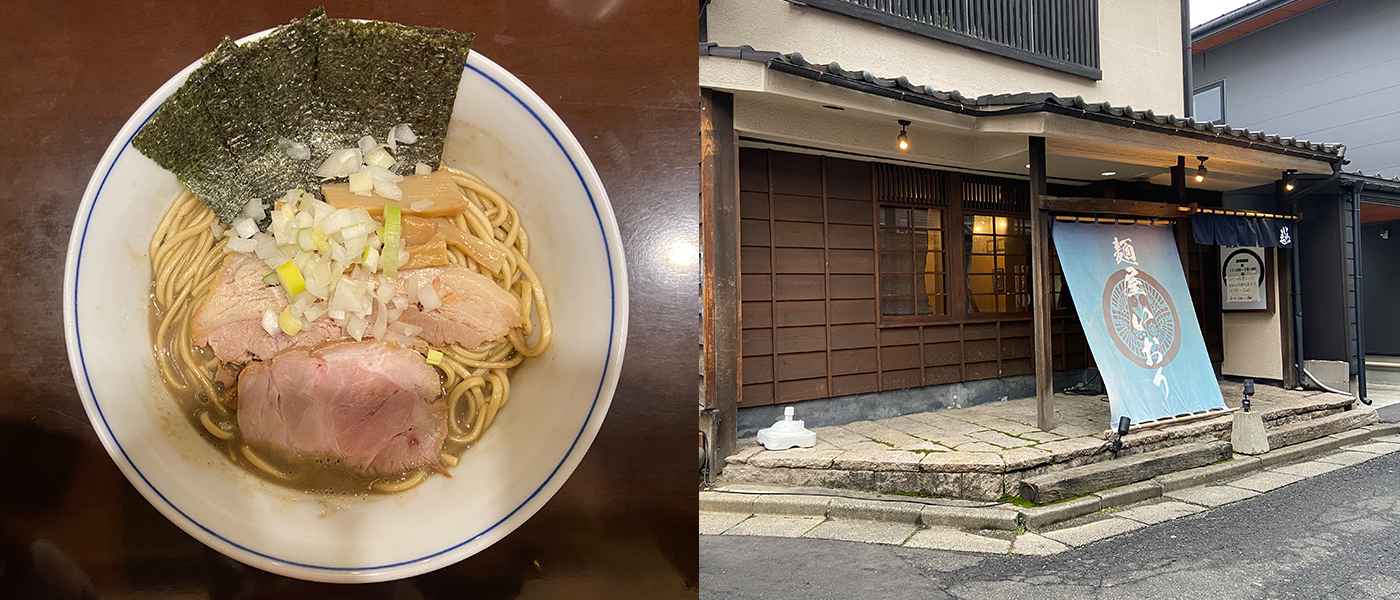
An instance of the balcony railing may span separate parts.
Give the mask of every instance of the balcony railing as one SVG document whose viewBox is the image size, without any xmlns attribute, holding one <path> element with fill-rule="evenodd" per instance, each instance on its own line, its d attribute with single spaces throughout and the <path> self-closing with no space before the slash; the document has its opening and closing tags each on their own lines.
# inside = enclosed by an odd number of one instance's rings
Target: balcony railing
<svg viewBox="0 0 1400 600">
<path fill-rule="evenodd" d="M 885 26 L 1064 72 L 1097 80 L 1102 78 L 1099 66 L 1098 0 L 788 0 L 796 4 L 803 4 Z"/>
</svg>

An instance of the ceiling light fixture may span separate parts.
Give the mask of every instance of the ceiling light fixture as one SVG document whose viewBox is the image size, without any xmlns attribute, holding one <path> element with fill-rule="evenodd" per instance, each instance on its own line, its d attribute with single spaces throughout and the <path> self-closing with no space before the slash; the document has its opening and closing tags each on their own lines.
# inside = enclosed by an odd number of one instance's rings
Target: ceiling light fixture
<svg viewBox="0 0 1400 600">
<path fill-rule="evenodd" d="M 1101 173 L 1101 176 L 1109 177 L 1110 176 L 1114 176 L 1118 173 L 1115 171 L 1106 171 Z"/>
<path fill-rule="evenodd" d="M 901 130 L 897 137 L 897 142 L 898 148 L 902 151 L 907 151 L 909 147 L 909 143 L 906 128 L 912 121 L 901 119 L 897 121 L 901 126 Z"/>
<path fill-rule="evenodd" d="M 1199 183 L 1204 181 L 1208 172 L 1207 168 L 1205 167 L 1204 162 L 1210 157 L 1206 156 L 1197 156 L 1200 163 L 1195 176 L 1195 180 Z"/>
<path fill-rule="evenodd" d="M 1296 186 L 1296 181 L 1293 175 L 1296 173 L 1296 169 L 1289 169 L 1284 172 L 1283 180 L 1286 191 L 1293 191 Z"/>
</svg>

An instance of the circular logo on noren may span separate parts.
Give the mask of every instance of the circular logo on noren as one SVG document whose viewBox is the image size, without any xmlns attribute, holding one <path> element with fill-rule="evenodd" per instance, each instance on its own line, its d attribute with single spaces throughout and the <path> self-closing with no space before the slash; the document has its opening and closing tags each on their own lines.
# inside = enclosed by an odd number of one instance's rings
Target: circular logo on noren
<svg viewBox="0 0 1400 600">
<path fill-rule="evenodd" d="M 1180 329 L 1174 304 L 1164 288 L 1157 280 L 1141 270 L 1130 268 L 1117 271 L 1107 279 L 1103 295 L 1103 314 L 1107 328 L 1116 348 L 1126 357 L 1142 368 L 1159 368 L 1168 364 L 1175 358 L 1180 346 Z"/>
</svg>

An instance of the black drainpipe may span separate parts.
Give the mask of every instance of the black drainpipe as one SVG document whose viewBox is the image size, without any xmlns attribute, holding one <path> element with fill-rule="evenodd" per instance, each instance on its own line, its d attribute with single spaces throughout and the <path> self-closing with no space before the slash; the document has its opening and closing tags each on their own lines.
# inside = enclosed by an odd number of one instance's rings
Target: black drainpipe
<svg viewBox="0 0 1400 600">
<path fill-rule="evenodd" d="M 1299 389 L 1303 389 L 1307 380 L 1312 377 L 1306 372 L 1305 365 L 1303 335 L 1303 321 L 1301 297 L 1301 273 L 1300 269 L 1301 255 L 1300 235 L 1295 221 L 1295 234 L 1293 238 L 1293 258 L 1291 262 L 1292 282 L 1292 292 L 1294 315 L 1296 370 L 1298 375 Z M 1294 194 L 1290 200 L 1290 213 L 1298 215 L 1298 203 L 1300 199 L 1313 191 L 1338 181 L 1341 174 L 1341 161 L 1332 163 L 1333 173 L 1328 178 Z"/>
<path fill-rule="evenodd" d="M 1194 93 L 1192 50 L 1192 41 L 1190 21 L 1190 0 L 1181 0 L 1181 23 L 1183 52 L 1183 83 L 1184 95 L 1183 116 L 1188 118 L 1194 116 Z"/>
<path fill-rule="evenodd" d="M 1362 264 L 1361 193 L 1365 182 L 1355 181 L 1352 188 L 1353 230 L 1354 301 L 1354 316 L 1356 324 L 1356 342 L 1358 386 L 1357 391 L 1358 399 L 1367 406 L 1372 403 L 1367 394 L 1364 330 L 1364 313 L 1362 305 Z"/>
</svg>

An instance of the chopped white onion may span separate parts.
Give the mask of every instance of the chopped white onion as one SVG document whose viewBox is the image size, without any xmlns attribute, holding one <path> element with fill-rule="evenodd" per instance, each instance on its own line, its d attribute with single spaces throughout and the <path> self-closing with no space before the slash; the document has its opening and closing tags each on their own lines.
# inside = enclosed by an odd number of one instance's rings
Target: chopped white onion
<svg viewBox="0 0 1400 600">
<path fill-rule="evenodd" d="M 365 319 L 359 315 L 351 315 L 345 325 L 346 333 L 358 341 L 362 341 L 368 325 Z"/>
<path fill-rule="evenodd" d="M 229 240 L 227 248 L 235 252 L 248 253 L 254 252 L 258 244 L 256 240 L 239 238 L 234 238 Z"/>
<path fill-rule="evenodd" d="M 409 124 L 405 123 L 394 125 L 389 131 L 386 138 L 387 144 L 390 150 L 396 150 L 398 143 L 413 144 L 417 142 L 417 136 L 412 130 Z"/>
<path fill-rule="evenodd" d="M 397 309 L 401 311 L 407 307 L 409 302 L 407 298 L 402 296 L 395 296 L 390 303 Z"/>
<path fill-rule="evenodd" d="M 375 193 L 383 197 L 395 200 L 402 200 L 402 192 L 395 183 L 402 181 L 402 177 L 381 166 L 371 164 L 368 168 L 372 185 Z M 355 191 L 353 181 L 351 187 Z"/>
<path fill-rule="evenodd" d="M 322 220 L 321 225 L 324 231 L 328 234 L 334 235 L 346 227 L 353 225 L 358 224 L 354 210 L 348 209 L 338 209 L 329 214 Z"/>
<path fill-rule="evenodd" d="M 248 217 L 256 221 L 260 221 L 267 215 L 261 199 L 253 198 L 243 207 L 243 216 Z"/>
<path fill-rule="evenodd" d="M 309 324 L 327 313 L 327 309 L 325 304 L 321 302 L 317 302 L 307 309 L 303 314 L 303 318 L 304 322 Z"/>
<path fill-rule="evenodd" d="M 365 171 L 349 174 L 349 190 L 354 194 L 367 196 L 371 195 L 374 188 L 374 182 L 370 172 Z"/>
<path fill-rule="evenodd" d="M 392 154 L 384 147 L 377 147 L 365 155 L 365 164 L 372 166 L 378 166 L 388 168 L 394 165 L 396 161 Z"/>
<path fill-rule="evenodd" d="M 384 302 L 376 302 L 376 316 L 374 325 L 371 331 L 374 338 L 382 340 L 386 332 L 388 324 L 388 312 Z"/>
<path fill-rule="evenodd" d="M 326 179 L 332 179 L 349 176 L 352 166 L 359 166 L 362 162 L 362 154 L 358 148 L 348 148 L 332 152 L 322 163 L 315 173 L 316 176 Z"/>
<path fill-rule="evenodd" d="M 275 336 L 280 331 L 279 320 L 279 314 L 275 309 L 267 308 L 262 315 L 261 324 L 264 330 L 270 335 Z"/>
<path fill-rule="evenodd" d="M 432 167 L 424 163 L 420 162 L 415 164 L 415 175 L 430 175 L 433 171 Z"/>
<path fill-rule="evenodd" d="M 367 271 L 374 272 L 379 270 L 379 251 L 372 246 L 364 256 L 364 267 Z"/>
<path fill-rule="evenodd" d="M 238 233 L 239 237 L 246 239 L 251 238 L 258 232 L 257 224 L 250 218 L 246 217 L 242 217 L 234 220 L 232 224 L 233 229 Z"/>
<path fill-rule="evenodd" d="M 223 237 L 226 230 L 221 221 L 215 219 L 211 224 L 211 230 L 216 240 Z"/>
<path fill-rule="evenodd" d="M 363 155 L 368 155 L 375 149 L 376 145 L 375 139 L 371 136 L 367 135 L 359 139 L 357 143 L 358 148 Z"/>
<path fill-rule="evenodd" d="M 311 155 L 309 148 L 305 144 L 283 137 L 278 140 L 279 148 L 290 158 L 294 160 L 306 160 L 310 159 Z"/>
<path fill-rule="evenodd" d="M 425 312 L 433 310 L 441 306 L 442 303 L 434 287 L 432 286 L 431 281 L 426 281 L 427 278 L 420 278 L 420 284 L 418 292 L 418 300 Z"/>
</svg>

